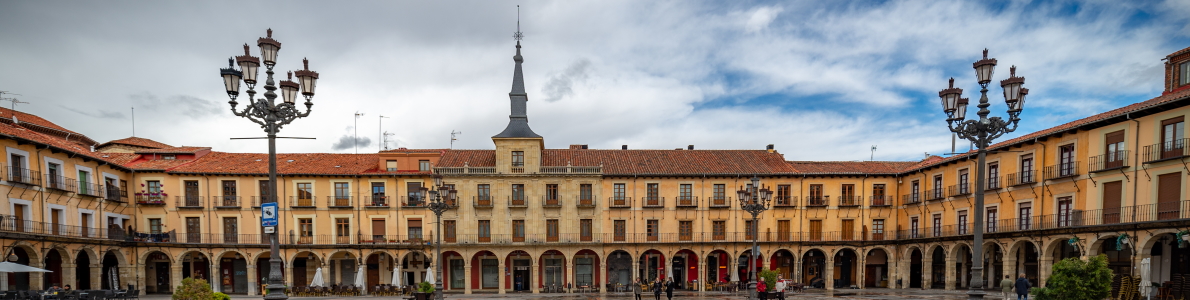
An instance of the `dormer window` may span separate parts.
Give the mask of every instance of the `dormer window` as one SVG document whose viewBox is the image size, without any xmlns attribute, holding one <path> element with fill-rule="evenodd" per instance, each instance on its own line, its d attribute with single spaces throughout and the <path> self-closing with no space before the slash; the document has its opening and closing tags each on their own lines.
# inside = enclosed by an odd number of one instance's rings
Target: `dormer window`
<svg viewBox="0 0 1190 300">
<path fill-rule="evenodd" d="M 1190 84 L 1190 60 L 1183 62 L 1179 65 L 1179 86 Z"/>
<path fill-rule="evenodd" d="M 164 155 L 162 155 L 162 159 L 167 160 L 174 160 L 176 159 L 176 155 L 168 154 Z"/>
<path fill-rule="evenodd" d="M 386 167 L 387 171 L 392 172 L 393 172 L 397 171 L 397 161 L 395 160 L 387 160 L 386 163 Z"/>
<path fill-rule="evenodd" d="M 522 151 L 512 151 L 512 160 L 511 165 L 514 167 L 523 167 L 524 165 L 524 152 Z"/>
<path fill-rule="evenodd" d="M 430 161 L 428 160 L 419 160 L 419 170 L 424 172 L 425 171 L 430 171 L 431 167 Z"/>
</svg>

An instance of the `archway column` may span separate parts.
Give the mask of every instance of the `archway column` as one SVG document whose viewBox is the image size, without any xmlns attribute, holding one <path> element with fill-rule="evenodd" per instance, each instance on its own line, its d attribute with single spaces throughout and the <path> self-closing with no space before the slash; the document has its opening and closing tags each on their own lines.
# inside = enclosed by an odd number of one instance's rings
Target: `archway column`
<svg viewBox="0 0 1190 300">
<path fill-rule="evenodd" d="M 246 264 L 247 280 L 247 295 L 252 296 L 257 295 L 260 287 L 257 281 L 257 265 L 249 263 L 250 264 Z"/>
<path fill-rule="evenodd" d="M 866 258 L 869 250 L 861 250 L 862 253 L 857 253 L 856 272 L 856 279 L 855 285 L 860 289 L 866 289 Z"/>
<path fill-rule="evenodd" d="M 530 286 L 531 293 L 535 294 L 539 292 L 538 282 L 540 281 L 538 277 L 543 275 L 539 273 L 539 266 L 538 261 L 542 259 L 542 254 L 538 254 L 537 259 L 530 259 L 530 275 L 528 279 L 528 283 Z"/>
<path fill-rule="evenodd" d="M 825 280 L 825 288 L 828 290 L 834 290 L 834 282 L 835 284 L 834 275 L 834 261 L 835 255 L 828 255 L 824 258 L 826 262 L 825 265 L 825 270 L 822 271 L 822 274 Z"/>
<path fill-rule="evenodd" d="M 503 295 L 506 291 L 505 287 L 507 274 L 511 273 L 511 268 L 508 268 L 505 263 L 504 259 L 497 255 L 498 265 L 499 270 L 498 283 L 498 293 Z"/>
<path fill-rule="evenodd" d="M 570 259 L 563 259 L 565 262 L 565 266 L 566 270 L 562 273 L 566 273 L 566 277 L 563 281 L 563 289 L 569 292 L 566 288 L 566 284 L 572 284 L 576 282 L 577 274 L 575 270 L 574 271 L 574 266 L 573 262 L 576 258 L 573 254 Z"/>
<path fill-rule="evenodd" d="M 213 292 L 222 292 L 222 271 L 217 263 L 221 259 L 217 258 L 216 259 L 208 260 L 211 262 L 207 276 L 207 280 L 211 284 Z"/>
<path fill-rule="evenodd" d="M 959 279 L 951 275 L 956 274 L 956 266 L 957 260 L 954 256 L 949 256 L 945 258 L 944 275 L 944 290 L 955 290 Z"/>
<path fill-rule="evenodd" d="M 74 263 L 69 263 L 63 262 L 61 265 L 63 274 L 61 275 L 62 285 L 73 284 L 76 280 L 76 268 Z M 139 282 L 136 283 L 138 287 L 144 286 Z M 138 277 L 143 279 L 143 275 Z"/>
<path fill-rule="evenodd" d="M 102 287 L 102 263 L 93 263 L 90 268 L 91 274 L 91 285 L 90 289 L 98 289 Z M 99 261 L 103 261 L 100 258 Z M 178 285 L 172 285 L 175 287 Z"/>
<path fill-rule="evenodd" d="M 464 287 L 465 285 L 464 292 L 466 294 L 471 294 L 472 292 L 471 284 L 472 284 L 471 278 L 472 274 L 470 259 L 464 259 Z"/>
<path fill-rule="evenodd" d="M 1053 261 L 1052 256 L 1044 256 L 1039 259 L 1038 286 L 1044 287 L 1047 280 L 1051 272 Z"/>
<path fill-rule="evenodd" d="M 174 264 L 170 264 L 170 270 L 171 274 L 170 276 L 171 286 L 175 289 L 181 286 L 182 276 L 183 276 L 182 271 L 182 263 L 178 263 Z"/>
</svg>

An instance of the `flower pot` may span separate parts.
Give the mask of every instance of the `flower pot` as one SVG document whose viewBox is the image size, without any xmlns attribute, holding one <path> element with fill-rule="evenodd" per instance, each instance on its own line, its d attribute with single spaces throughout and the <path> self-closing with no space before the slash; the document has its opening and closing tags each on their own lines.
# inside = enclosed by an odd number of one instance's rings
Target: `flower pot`
<svg viewBox="0 0 1190 300">
<path fill-rule="evenodd" d="M 413 293 L 415 300 L 429 300 L 433 299 L 432 294 L 433 293 L 426 293 L 417 292 Z"/>
</svg>

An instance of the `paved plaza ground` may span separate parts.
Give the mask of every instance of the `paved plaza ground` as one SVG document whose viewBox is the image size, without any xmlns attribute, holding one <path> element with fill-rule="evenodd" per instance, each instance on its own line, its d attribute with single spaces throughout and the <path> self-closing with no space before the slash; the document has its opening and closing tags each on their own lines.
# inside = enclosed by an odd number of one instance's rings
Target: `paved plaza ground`
<svg viewBox="0 0 1190 300">
<path fill-rule="evenodd" d="M 874 289 L 856 290 L 844 289 L 831 292 L 820 290 L 811 290 L 795 294 L 787 294 L 786 299 L 874 299 L 893 300 L 912 299 L 955 300 L 966 299 L 966 290 L 906 290 Z M 509 294 L 447 294 L 446 299 L 562 299 L 575 300 L 598 299 L 634 299 L 633 295 L 624 293 L 592 294 L 543 294 L 511 293 Z M 746 295 L 742 293 L 706 292 L 701 294 L 694 292 L 675 292 L 674 299 L 695 300 L 743 299 Z M 381 297 L 364 296 L 360 297 L 292 297 L 296 299 L 308 300 L 357 299 L 385 299 L 398 300 L 404 298 L 398 297 Z M 140 297 L 147 300 L 162 300 L 169 299 L 167 295 L 150 295 Z M 260 296 L 231 295 L 233 299 L 260 299 Z M 994 292 L 990 291 L 985 299 L 1002 299 L 998 291 Z M 642 299 L 649 300 L 653 299 L 652 294 L 642 296 Z M 663 293 L 662 300 L 666 299 Z"/>
</svg>

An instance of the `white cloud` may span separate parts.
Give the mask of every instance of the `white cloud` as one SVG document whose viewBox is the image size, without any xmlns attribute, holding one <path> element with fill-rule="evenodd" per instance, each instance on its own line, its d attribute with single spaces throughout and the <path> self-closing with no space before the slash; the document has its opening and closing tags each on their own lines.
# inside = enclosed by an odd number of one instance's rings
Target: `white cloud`
<svg viewBox="0 0 1190 300">
<path fill-rule="evenodd" d="M 753 10 L 746 22 L 744 27 L 746 32 L 755 32 L 760 31 L 768 27 L 771 22 L 783 11 L 783 8 L 777 7 L 760 7 Z"/>
</svg>

